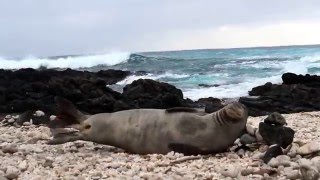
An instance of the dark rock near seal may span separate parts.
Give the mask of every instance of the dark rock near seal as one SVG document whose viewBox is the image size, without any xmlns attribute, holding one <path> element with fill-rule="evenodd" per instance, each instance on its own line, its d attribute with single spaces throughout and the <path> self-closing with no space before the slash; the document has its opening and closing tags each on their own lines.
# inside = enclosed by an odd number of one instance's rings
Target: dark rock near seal
<svg viewBox="0 0 320 180">
<path fill-rule="evenodd" d="M 69 98 L 71 100 L 76 103 L 82 104 L 86 100 L 93 100 L 101 97 L 104 95 L 111 96 L 115 99 L 120 98 L 117 93 L 106 87 L 106 85 L 114 83 L 123 79 L 131 73 L 127 71 L 113 70 L 105 70 L 97 72 L 97 73 L 85 71 L 80 71 L 68 69 L 59 71 L 51 69 L 37 70 L 28 68 L 26 69 L 21 69 L 16 71 L 6 70 L 0 70 L 0 112 L 12 113 L 17 112 L 21 113 L 27 110 L 35 110 L 40 109 L 44 111 L 52 111 L 54 104 L 53 97 L 57 95 Z M 100 111 L 104 111 L 104 105 L 98 108 Z M 88 110 L 89 108 L 82 106 L 83 109 Z"/>
<path fill-rule="evenodd" d="M 282 149 L 280 145 L 276 144 L 277 145 L 274 145 L 270 147 L 269 147 L 264 156 L 262 159 L 266 164 L 273 158 L 283 154 L 283 153 Z"/>
<path fill-rule="evenodd" d="M 281 114 L 277 112 L 274 112 L 270 114 L 264 121 L 264 123 L 276 125 L 278 125 L 282 126 L 287 124 L 285 119 Z"/>
<path fill-rule="evenodd" d="M 283 148 L 285 148 L 293 142 L 294 135 L 295 133 L 291 128 L 282 126 L 278 126 L 269 124 L 262 122 L 260 122 L 259 125 L 259 132 L 266 143 L 268 145 L 272 145 L 277 144 L 281 146 Z"/>
<path fill-rule="evenodd" d="M 166 108 L 183 106 L 185 107 L 189 107 L 188 103 L 189 102 L 183 99 L 183 95 L 181 90 L 167 83 L 159 82 L 153 80 L 147 79 L 141 79 L 134 81 L 130 84 L 125 86 L 123 89 L 123 96 L 130 102 L 132 106 L 139 108 Z"/>
<path fill-rule="evenodd" d="M 241 144 L 246 145 L 247 144 L 251 144 L 257 142 L 257 139 L 253 136 L 250 135 L 246 133 L 247 134 L 243 134 L 240 138 L 240 140 Z"/>
<path fill-rule="evenodd" d="M 211 97 L 207 97 L 209 98 L 200 98 L 196 103 L 200 105 L 200 106 L 204 106 L 205 108 L 205 112 L 207 113 L 211 113 L 216 111 L 224 107 L 224 105 L 223 105 L 221 100 L 217 98 Z"/>
<path fill-rule="evenodd" d="M 316 111 L 320 110 L 320 76 L 312 75 L 298 75 L 291 73 L 286 73 L 282 75 L 283 84 L 273 84 L 269 82 L 264 85 L 253 88 L 249 93 L 250 97 L 242 97 L 238 100 L 249 108 L 249 115 L 254 116 L 258 116 L 267 115 L 272 112 L 287 113 L 294 113 L 304 111 L 304 112 L 311 111 Z"/>
</svg>

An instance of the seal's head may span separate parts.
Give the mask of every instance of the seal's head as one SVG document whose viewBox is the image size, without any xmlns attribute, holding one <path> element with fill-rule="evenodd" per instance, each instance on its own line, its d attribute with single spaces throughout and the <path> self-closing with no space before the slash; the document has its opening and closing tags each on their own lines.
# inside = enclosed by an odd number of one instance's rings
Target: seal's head
<svg viewBox="0 0 320 180">
<path fill-rule="evenodd" d="M 236 122 L 244 120 L 246 120 L 248 116 L 248 111 L 246 107 L 242 104 L 238 102 L 234 102 L 230 104 L 229 104 L 222 109 L 224 117 L 225 117 L 229 120 L 236 123 Z"/>
</svg>

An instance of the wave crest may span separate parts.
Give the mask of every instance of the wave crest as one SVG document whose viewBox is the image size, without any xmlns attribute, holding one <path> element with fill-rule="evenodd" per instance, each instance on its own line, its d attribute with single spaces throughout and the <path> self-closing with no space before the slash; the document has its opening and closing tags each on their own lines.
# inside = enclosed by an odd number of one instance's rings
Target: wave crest
<svg viewBox="0 0 320 180">
<path fill-rule="evenodd" d="M 31 68 L 38 68 L 44 66 L 48 68 L 75 68 L 73 69 L 82 68 L 86 68 L 93 67 L 99 65 L 103 65 L 110 66 L 125 62 L 129 59 L 130 53 L 120 52 L 112 52 L 112 53 L 96 55 L 76 56 L 67 56 L 55 58 L 41 58 L 31 57 L 25 58 L 18 60 L 5 59 L 0 57 L 1 68 L 6 69 L 10 69 Z"/>
</svg>

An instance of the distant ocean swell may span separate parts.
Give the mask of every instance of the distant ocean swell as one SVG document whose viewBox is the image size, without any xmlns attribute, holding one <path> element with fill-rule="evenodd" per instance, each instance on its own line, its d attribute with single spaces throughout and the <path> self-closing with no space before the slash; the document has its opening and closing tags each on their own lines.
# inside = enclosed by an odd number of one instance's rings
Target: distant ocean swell
<svg viewBox="0 0 320 180">
<path fill-rule="evenodd" d="M 320 47 L 315 47 L 283 48 L 258 48 L 215 50 L 199 50 L 168 52 L 140 53 L 132 53 L 116 52 L 108 54 L 79 56 L 70 56 L 43 58 L 36 58 L 32 57 L 17 59 L 0 58 L 1 68 L 8 69 L 28 68 L 26 67 L 37 68 L 44 66 L 51 68 L 69 68 L 96 71 L 103 69 L 117 69 L 133 71 L 144 71 L 139 75 L 130 76 L 110 88 L 116 87 L 119 89 L 137 79 L 146 78 L 170 83 L 183 90 L 185 97 L 195 100 L 203 97 L 234 98 L 247 95 L 249 90 L 256 86 L 261 85 L 267 82 L 277 83 L 281 83 L 281 75 L 286 72 L 291 72 L 299 74 L 320 74 Z M 199 84 L 206 85 L 208 87 L 199 86 Z"/>
</svg>

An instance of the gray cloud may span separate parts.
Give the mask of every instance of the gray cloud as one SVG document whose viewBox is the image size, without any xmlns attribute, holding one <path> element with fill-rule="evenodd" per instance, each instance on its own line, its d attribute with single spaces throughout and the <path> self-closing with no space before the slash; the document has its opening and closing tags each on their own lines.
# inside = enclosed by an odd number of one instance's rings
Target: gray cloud
<svg viewBox="0 0 320 180">
<path fill-rule="evenodd" d="M 131 51 L 143 51 L 165 49 L 170 49 L 170 44 L 174 39 L 175 34 L 179 35 L 181 31 L 194 31 L 212 29 L 227 25 L 262 25 L 285 21 L 316 21 L 320 19 L 320 1 L 316 0 L 303 1 L 299 0 L 285 0 L 281 1 L 275 0 L 264 1 L 248 0 L 227 0 L 223 1 L 217 0 L 163 0 L 159 1 L 145 0 L 120 0 L 114 1 L 92 0 L 58 0 L 54 1 L 44 0 L 0 0 L 1 4 L 0 9 L 0 56 L 21 56 L 32 55 L 41 56 L 71 54 L 82 54 L 116 50 Z M 197 48 L 196 44 L 190 47 Z"/>
</svg>

